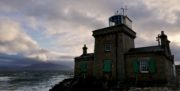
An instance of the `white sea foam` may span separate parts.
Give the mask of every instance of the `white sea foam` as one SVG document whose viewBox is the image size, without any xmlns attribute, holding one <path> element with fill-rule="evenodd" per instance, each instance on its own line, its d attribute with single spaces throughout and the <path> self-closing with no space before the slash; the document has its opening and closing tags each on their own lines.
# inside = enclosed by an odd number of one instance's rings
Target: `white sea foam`
<svg viewBox="0 0 180 91">
<path fill-rule="evenodd" d="M 19 72 L 15 73 L 8 73 L 8 75 L 10 74 L 11 76 L 1 76 L 0 79 L 0 91 L 49 91 L 49 89 L 53 87 L 56 84 L 65 79 L 71 77 L 68 75 L 64 75 L 63 73 L 59 72 L 53 73 L 55 72 L 27 72 L 27 74 L 23 74 L 22 72 L 20 73 L 21 72 L 17 73 Z M 14 75 L 15 74 L 17 75 Z"/>
<path fill-rule="evenodd" d="M 29 87 L 29 86 L 20 87 L 17 89 L 13 91 L 49 91 L 50 88 L 64 79 L 68 77 L 64 75 L 60 75 L 60 76 L 53 77 L 53 78 L 45 82 L 39 83 L 38 85 Z"/>
<path fill-rule="evenodd" d="M 0 77 L 0 81 L 4 81 L 2 82 L 6 81 L 9 81 L 11 77 L 12 78 L 13 77 L 4 76 L 2 77 Z"/>
</svg>

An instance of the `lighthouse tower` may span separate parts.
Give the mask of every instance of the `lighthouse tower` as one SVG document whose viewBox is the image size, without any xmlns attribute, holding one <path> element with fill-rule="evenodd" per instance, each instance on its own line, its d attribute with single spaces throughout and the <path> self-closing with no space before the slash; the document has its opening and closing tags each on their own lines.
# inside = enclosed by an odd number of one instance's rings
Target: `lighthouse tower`
<svg viewBox="0 0 180 91">
<path fill-rule="evenodd" d="M 116 14 L 109 18 L 109 27 L 104 28 L 93 31 L 93 35 L 95 39 L 94 64 L 94 77 L 99 78 L 103 78 L 108 79 L 115 80 L 119 82 L 123 82 L 125 79 L 125 69 L 124 64 L 125 66 L 125 60 L 124 55 L 130 48 L 134 48 L 134 40 L 136 36 L 136 34 L 132 29 L 132 22 L 126 15 Z"/>
</svg>

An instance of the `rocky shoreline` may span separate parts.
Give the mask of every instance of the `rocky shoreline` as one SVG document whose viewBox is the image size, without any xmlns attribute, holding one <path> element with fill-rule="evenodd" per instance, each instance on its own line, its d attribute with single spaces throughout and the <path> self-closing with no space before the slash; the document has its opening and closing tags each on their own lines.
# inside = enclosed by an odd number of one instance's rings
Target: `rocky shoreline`
<svg viewBox="0 0 180 91">
<path fill-rule="evenodd" d="M 107 82 L 97 81 L 96 81 L 92 79 L 83 79 L 69 78 L 70 79 L 66 79 L 61 82 L 57 84 L 48 91 L 109 91 L 108 85 Z"/>
<path fill-rule="evenodd" d="M 180 91 L 178 88 L 174 89 L 166 87 L 140 87 L 142 88 L 138 87 L 130 87 L 122 88 L 118 88 L 115 86 L 115 82 L 106 82 L 105 80 L 101 80 L 87 79 L 73 78 L 69 78 L 67 79 L 66 79 L 52 87 L 49 91 Z"/>
</svg>

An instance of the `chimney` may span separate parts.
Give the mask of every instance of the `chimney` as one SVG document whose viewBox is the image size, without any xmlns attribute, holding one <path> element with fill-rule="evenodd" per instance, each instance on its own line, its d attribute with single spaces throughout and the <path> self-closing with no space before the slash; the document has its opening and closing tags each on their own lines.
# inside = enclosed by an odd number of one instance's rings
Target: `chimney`
<svg viewBox="0 0 180 91">
<path fill-rule="evenodd" d="M 83 55 L 86 55 L 87 53 L 87 51 L 88 47 L 87 49 L 86 45 L 85 43 L 83 49 L 82 47 L 83 51 Z"/>
</svg>

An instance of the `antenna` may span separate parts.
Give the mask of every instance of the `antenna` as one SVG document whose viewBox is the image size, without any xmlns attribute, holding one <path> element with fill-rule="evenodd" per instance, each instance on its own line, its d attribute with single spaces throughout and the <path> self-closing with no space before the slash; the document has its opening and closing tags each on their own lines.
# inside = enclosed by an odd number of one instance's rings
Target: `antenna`
<svg viewBox="0 0 180 91">
<path fill-rule="evenodd" d="M 125 7 L 125 15 L 127 15 L 128 8 L 126 4 Z"/>
</svg>

